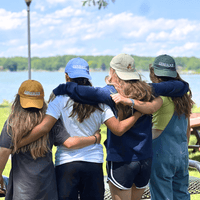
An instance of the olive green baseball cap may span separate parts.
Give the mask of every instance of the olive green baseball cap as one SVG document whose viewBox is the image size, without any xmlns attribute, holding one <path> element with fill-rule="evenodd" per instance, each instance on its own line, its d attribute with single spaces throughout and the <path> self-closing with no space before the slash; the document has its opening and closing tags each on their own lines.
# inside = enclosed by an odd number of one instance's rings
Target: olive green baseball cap
<svg viewBox="0 0 200 200">
<path fill-rule="evenodd" d="M 156 76 L 160 76 L 176 78 L 177 77 L 176 64 L 174 59 L 170 56 L 166 54 L 162 55 L 161 55 L 155 58 L 154 62 L 152 66 L 154 69 L 154 73 Z"/>
<path fill-rule="evenodd" d="M 123 80 L 140 80 L 140 76 L 138 72 L 136 71 L 135 66 L 135 62 L 133 57 L 127 54 L 122 53 L 114 57 L 113 58 L 110 63 L 110 67 L 114 69 L 119 78 Z"/>
</svg>

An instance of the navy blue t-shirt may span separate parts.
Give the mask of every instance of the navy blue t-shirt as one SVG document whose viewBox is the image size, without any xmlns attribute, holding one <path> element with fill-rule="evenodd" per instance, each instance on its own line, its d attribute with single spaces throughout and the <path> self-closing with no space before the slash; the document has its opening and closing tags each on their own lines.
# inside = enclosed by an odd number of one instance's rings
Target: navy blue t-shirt
<svg viewBox="0 0 200 200">
<path fill-rule="evenodd" d="M 52 129 L 49 134 L 49 150 L 45 157 L 41 157 L 34 160 L 31 155 L 29 151 L 24 153 L 20 152 L 17 154 L 12 155 L 12 164 L 6 196 L 5 200 L 51 200 L 58 200 L 56 179 L 54 170 L 54 166 L 52 160 L 52 153 L 51 151 L 53 144 L 57 145 L 61 145 L 64 141 L 70 137 L 68 133 L 62 124 L 61 120 L 58 120 Z M 8 149 L 12 148 L 12 142 L 10 134 L 12 133 L 7 134 L 7 121 L 2 130 L 0 137 L 0 147 L 8 148 Z"/>
</svg>

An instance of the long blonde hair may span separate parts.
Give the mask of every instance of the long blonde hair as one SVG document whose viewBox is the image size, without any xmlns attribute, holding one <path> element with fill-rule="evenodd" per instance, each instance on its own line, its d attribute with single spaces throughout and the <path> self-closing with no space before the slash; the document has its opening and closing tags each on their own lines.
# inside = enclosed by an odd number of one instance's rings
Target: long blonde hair
<svg viewBox="0 0 200 200">
<path fill-rule="evenodd" d="M 8 134 L 12 133 L 12 137 L 13 149 L 12 154 L 16 153 L 30 151 L 31 155 L 32 155 L 33 159 L 35 159 L 39 157 L 44 157 L 46 153 L 47 153 L 49 149 L 48 146 L 48 142 L 49 134 L 47 134 L 42 137 L 36 141 L 29 144 L 29 145 L 22 147 L 18 150 L 18 145 L 22 139 L 24 137 L 28 135 L 33 128 L 37 125 L 41 123 L 45 115 L 47 107 L 47 104 L 44 102 L 42 109 L 32 108 L 25 108 L 27 109 L 22 108 L 21 104 L 20 103 L 20 96 L 17 94 L 13 103 L 11 107 L 11 112 L 8 118 L 7 129 Z"/>
<path fill-rule="evenodd" d="M 175 111 L 178 115 L 179 116 L 183 114 L 187 117 L 185 118 L 189 118 L 191 113 L 192 107 L 194 105 L 194 101 L 192 99 L 192 93 L 189 87 L 189 91 L 181 97 L 171 97 L 175 107 Z M 180 76 L 177 71 L 177 77 L 175 78 L 168 77 L 164 77 L 156 76 L 154 72 L 154 68 L 152 67 L 150 67 L 150 78 L 153 83 L 157 83 L 165 81 L 173 80 L 177 80 L 185 82 Z"/>
<path fill-rule="evenodd" d="M 107 82 L 108 83 L 114 86 L 118 93 L 127 98 L 136 99 L 142 101 L 152 101 L 154 98 L 153 94 L 152 96 L 152 91 L 150 86 L 145 81 L 139 80 L 123 80 L 118 77 L 114 69 L 110 68 L 111 77 L 108 77 Z M 125 106 L 121 104 L 118 104 L 117 107 L 118 111 L 122 111 L 123 115 L 122 119 L 124 119 L 132 115 L 132 111 L 130 108 L 130 106 Z"/>
</svg>

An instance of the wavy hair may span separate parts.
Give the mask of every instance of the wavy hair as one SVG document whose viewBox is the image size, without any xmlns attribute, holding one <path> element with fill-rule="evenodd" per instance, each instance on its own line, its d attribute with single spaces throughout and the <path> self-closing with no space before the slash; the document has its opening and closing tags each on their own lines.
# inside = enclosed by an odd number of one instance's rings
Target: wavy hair
<svg viewBox="0 0 200 200">
<path fill-rule="evenodd" d="M 175 111 L 178 115 L 179 116 L 183 114 L 187 117 L 185 118 L 189 118 L 191 113 L 192 107 L 195 104 L 193 100 L 192 99 L 192 93 L 189 87 L 189 91 L 181 97 L 171 97 L 173 102 L 175 106 Z M 183 81 L 177 71 L 177 77 L 175 78 L 167 77 L 163 77 L 157 76 L 155 75 L 153 67 L 150 67 L 150 78 L 153 83 L 157 83 L 165 81 L 173 80 L 177 80 L 182 81 L 188 84 L 184 79 Z"/>
<path fill-rule="evenodd" d="M 72 111 L 69 116 L 69 117 L 73 117 L 77 116 L 77 120 L 81 123 L 86 119 L 90 117 L 90 115 L 98 109 L 98 110 L 103 111 L 98 105 L 93 105 L 83 104 L 76 102 L 74 102 L 70 99 L 69 99 L 66 105 L 66 107 L 71 105 L 72 101 L 73 103 L 73 107 Z M 74 82 L 80 85 L 92 86 L 91 82 L 86 78 L 72 78 L 74 79 L 69 78 L 70 80 L 70 82 Z"/>
<path fill-rule="evenodd" d="M 21 106 L 20 101 L 20 96 L 17 94 L 13 103 L 11 107 L 11 112 L 8 118 L 7 128 L 7 132 L 12 134 L 13 152 L 12 150 L 13 155 L 15 153 L 30 151 L 31 155 L 32 155 L 33 159 L 37 159 L 39 157 L 44 157 L 45 155 L 48 151 L 49 150 L 48 145 L 49 134 L 47 134 L 42 137 L 34 142 L 33 142 L 26 146 L 22 147 L 18 150 L 18 145 L 22 139 L 24 137 L 28 135 L 35 126 L 41 123 L 45 115 L 47 107 L 47 103 L 46 105 L 45 101 L 42 109 L 32 108 L 27 108 L 25 109 Z"/>
<path fill-rule="evenodd" d="M 107 78 L 107 83 L 113 85 L 117 91 L 118 93 L 127 98 L 136 99 L 142 101 L 147 101 L 145 102 L 151 101 L 155 98 L 154 97 L 152 94 L 152 90 L 150 86 L 145 81 L 139 80 L 123 80 L 118 77 L 113 68 L 110 68 L 110 70 L 111 76 Z M 131 116 L 132 114 L 132 110 L 130 106 L 125 106 L 121 104 L 118 104 L 117 106 L 118 112 L 121 112 L 123 116 L 120 120 L 122 120 Z"/>
</svg>

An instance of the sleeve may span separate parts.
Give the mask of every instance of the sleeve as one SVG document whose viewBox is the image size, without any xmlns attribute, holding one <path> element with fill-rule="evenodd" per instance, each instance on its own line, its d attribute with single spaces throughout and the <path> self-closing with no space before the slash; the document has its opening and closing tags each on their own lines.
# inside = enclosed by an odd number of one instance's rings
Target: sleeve
<svg viewBox="0 0 200 200">
<path fill-rule="evenodd" d="M 110 106 L 112 105 L 113 106 L 112 98 L 110 97 L 111 91 L 106 87 L 102 88 L 98 87 L 95 88 L 90 86 L 77 85 L 79 84 L 73 82 L 69 82 L 65 84 L 60 84 L 58 87 L 53 90 L 53 92 L 56 96 L 58 95 L 62 95 L 66 94 L 75 101 L 81 103 L 92 105 L 97 105 L 98 103 L 102 103 L 106 104 Z M 111 85 L 110 89 L 116 91 Z"/>
<path fill-rule="evenodd" d="M 60 105 L 58 99 L 58 97 L 57 97 L 52 101 L 50 102 L 47 109 L 46 114 L 51 116 L 58 120 L 60 118 L 61 114 L 61 110 Z"/>
<path fill-rule="evenodd" d="M 105 105 L 104 106 L 104 110 L 102 114 L 102 121 L 103 123 L 107 120 L 113 117 L 115 117 L 114 113 L 113 112 L 109 106 Z"/>
<path fill-rule="evenodd" d="M 54 126 L 53 127 L 50 132 L 50 134 L 53 134 L 54 136 L 54 145 L 59 146 L 57 145 L 62 145 L 70 136 L 63 124 L 61 120 L 62 119 L 58 119 Z"/>
<path fill-rule="evenodd" d="M 0 147 L 2 147 L 6 148 L 11 149 L 12 145 L 12 141 L 11 134 L 10 136 L 7 132 L 7 121 L 6 121 L 2 130 L 0 137 Z"/>
<path fill-rule="evenodd" d="M 151 84 L 153 94 L 157 97 L 157 96 L 161 96 L 176 97 L 180 97 L 184 95 L 184 94 L 188 92 L 189 88 L 189 84 L 187 82 L 175 80 L 170 80 L 172 81 L 167 81 L 159 83 L 150 83 L 150 86 Z"/>
</svg>

